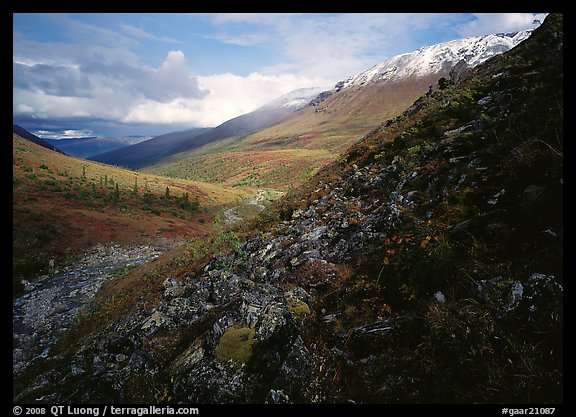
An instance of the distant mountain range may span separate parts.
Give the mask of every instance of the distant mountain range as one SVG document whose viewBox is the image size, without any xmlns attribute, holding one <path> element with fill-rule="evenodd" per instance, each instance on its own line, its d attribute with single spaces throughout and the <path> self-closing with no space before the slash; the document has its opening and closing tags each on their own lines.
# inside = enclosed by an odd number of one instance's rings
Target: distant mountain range
<svg viewBox="0 0 576 417">
<path fill-rule="evenodd" d="M 475 66 L 498 54 L 508 50 L 527 38 L 530 32 L 526 31 L 516 33 L 481 36 L 455 40 L 421 48 L 413 52 L 397 56 L 336 84 L 332 90 L 322 92 L 316 88 L 296 90 L 275 100 L 253 112 L 234 118 L 212 129 L 200 132 L 193 130 L 173 133 L 156 137 L 141 143 L 93 156 L 93 160 L 134 169 L 142 168 L 161 163 L 174 155 L 182 155 L 208 144 L 232 137 L 242 141 L 241 149 L 252 150 L 291 148 L 320 148 L 338 152 L 342 151 L 388 118 L 395 116 L 408 107 L 434 83 L 441 77 L 447 77 L 450 70 L 457 64 L 464 66 Z"/>
<path fill-rule="evenodd" d="M 234 118 L 212 129 L 198 128 L 162 135 L 140 143 L 91 157 L 92 160 L 133 169 L 141 168 L 145 166 L 152 165 L 170 156 L 195 149 L 210 143 L 231 137 L 249 134 L 274 124 L 301 108 L 320 93 L 321 89 L 317 88 L 307 88 L 293 91 L 271 102 L 252 112 Z"/>
<path fill-rule="evenodd" d="M 231 127 L 216 137 L 233 138 L 219 144 L 217 138 L 213 138 L 211 146 L 198 151 L 201 142 L 194 138 L 189 139 L 181 145 L 180 154 L 167 158 L 157 158 L 154 167 L 143 162 L 137 166 L 154 173 L 216 182 L 229 181 L 231 185 L 249 183 L 268 184 L 283 189 L 298 185 L 298 181 L 334 159 L 356 142 L 386 121 L 399 115 L 425 93 L 443 77 L 449 78 L 451 70 L 456 66 L 463 71 L 513 47 L 529 36 L 529 32 L 521 32 L 513 34 L 480 36 L 457 40 L 421 48 L 413 52 L 397 56 L 336 84 L 331 90 L 322 92 L 309 101 L 307 105 L 262 129 L 248 135 L 234 130 L 228 121 L 221 126 Z M 228 171 L 223 176 L 223 166 Z M 204 135 L 213 135 L 211 130 Z M 247 165 L 254 165 L 248 171 Z"/>
<path fill-rule="evenodd" d="M 105 163 L 131 168 L 135 168 L 169 154 L 170 150 L 182 143 L 182 141 L 202 133 L 211 128 L 194 128 L 186 130 L 170 133 L 154 137 L 145 141 L 129 146 L 94 155 L 88 159 Z"/>
<path fill-rule="evenodd" d="M 150 136 L 128 136 L 126 137 L 115 138 L 109 137 L 89 137 L 77 138 L 55 139 L 43 139 L 48 143 L 60 150 L 71 156 L 84 158 L 88 158 L 97 154 L 110 151 L 135 144 L 151 138 Z"/>
</svg>

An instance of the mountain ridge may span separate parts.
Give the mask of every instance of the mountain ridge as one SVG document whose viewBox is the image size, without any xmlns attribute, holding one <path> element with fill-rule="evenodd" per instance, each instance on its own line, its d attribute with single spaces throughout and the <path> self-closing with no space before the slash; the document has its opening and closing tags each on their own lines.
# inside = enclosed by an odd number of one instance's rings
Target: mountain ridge
<svg viewBox="0 0 576 417">
<path fill-rule="evenodd" d="M 378 93 L 383 96 L 379 101 L 389 101 L 387 96 L 397 94 L 394 90 L 402 91 L 402 99 L 392 99 L 389 113 L 380 113 L 368 123 L 373 123 L 404 109 L 438 78 L 448 75 L 449 70 L 462 58 L 472 66 L 519 43 L 528 36 L 528 32 L 519 32 L 515 36 L 497 35 L 489 35 L 455 40 L 421 48 L 415 51 L 397 56 L 336 84 L 332 90 L 323 91 L 315 87 L 295 90 L 273 100 L 254 111 L 229 120 L 207 132 L 183 138 L 178 145 L 169 144 L 164 148 L 156 146 L 153 151 L 145 151 L 146 144 L 94 156 L 92 160 L 135 169 L 142 169 L 167 161 L 174 160 L 173 156 L 186 153 L 228 138 L 248 136 L 267 130 L 274 131 L 276 125 L 281 124 L 284 118 L 288 126 L 304 112 L 312 106 L 315 113 L 347 113 L 348 103 L 347 95 L 359 96 L 355 89 L 368 88 L 383 89 Z M 348 117 L 351 125 L 355 125 L 349 133 L 360 137 L 376 126 L 374 124 L 366 130 L 356 126 L 372 118 L 370 106 L 373 99 L 364 97 L 356 100 L 356 107 L 352 110 L 355 114 L 341 116 Z M 354 139 L 346 141 L 343 145 L 338 144 L 328 145 L 340 152 L 352 143 Z M 312 126 L 305 127 L 308 131 L 316 129 L 314 125 L 323 121 L 311 120 Z M 296 132 L 291 136 L 298 136 L 310 132 Z M 374 91 L 367 91 L 366 96 L 374 95 Z M 390 74 L 382 79 L 382 71 Z M 139 157 L 139 152 L 144 152 L 143 156 Z M 407 71 L 411 77 L 406 76 Z M 294 147 L 297 143 L 289 146 Z"/>
<path fill-rule="evenodd" d="M 164 175 L 219 182 L 228 181 L 223 176 L 222 161 L 226 161 L 226 173 L 232 185 L 248 182 L 282 190 L 297 187 L 302 179 L 317 171 L 321 166 L 334 160 L 351 145 L 381 124 L 383 120 L 395 117 L 407 108 L 442 77 L 449 78 L 452 67 L 466 57 L 473 64 L 518 43 L 525 37 L 525 33 L 509 37 L 494 35 L 457 40 L 434 45 L 385 61 L 372 69 L 358 74 L 349 79 L 358 81 L 345 87 L 346 81 L 338 82 L 332 90 L 323 91 L 304 107 L 271 126 L 242 137 L 214 143 L 207 147 L 179 154 L 142 169 Z M 397 65 L 399 59 L 404 60 L 409 69 L 415 71 L 422 62 L 434 64 L 420 66 L 428 71 L 420 71 L 420 75 L 415 76 L 380 79 L 374 68 L 394 68 L 399 71 L 403 69 Z M 278 151 L 287 152 L 280 157 Z M 368 72 L 371 78 L 368 83 Z"/>
<path fill-rule="evenodd" d="M 356 87 L 370 83 L 383 82 L 402 79 L 417 76 L 424 76 L 448 71 L 463 59 L 468 66 L 475 66 L 498 54 L 510 49 L 529 37 L 531 31 L 522 31 L 509 34 L 495 34 L 458 39 L 420 48 L 414 51 L 396 56 L 350 78 L 337 84 L 337 89 Z"/>
<path fill-rule="evenodd" d="M 41 146 L 48 149 L 64 154 L 64 152 L 56 148 L 56 147 L 45 140 L 33 134 L 17 124 L 13 124 L 13 133 L 14 133 L 25 139 Z"/>
<path fill-rule="evenodd" d="M 122 166 L 135 169 L 154 164 L 165 158 L 184 152 L 199 148 L 210 143 L 231 137 L 246 135 L 271 125 L 284 118 L 307 103 L 307 97 L 313 96 L 321 89 L 315 88 L 295 90 L 280 97 L 251 112 L 235 117 L 213 128 L 204 128 L 199 134 L 195 129 L 179 132 L 175 132 L 155 137 L 147 141 L 132 146 L 93 156 L 91 160 Z"/>
<path fill-rule="evenodd" d="M 177 146 L 183 139 L 186 140 L 191 137 L 195 137 L 211 128 L 192 128 L 156 136 L 136 144 L 94 155 L 87 159 L 95 161 L 130 168 L 138 168 L 141 164 L 145 164 L 152 160 L 162 157 L 169 154 L 173 147 Z"/>
</svg>

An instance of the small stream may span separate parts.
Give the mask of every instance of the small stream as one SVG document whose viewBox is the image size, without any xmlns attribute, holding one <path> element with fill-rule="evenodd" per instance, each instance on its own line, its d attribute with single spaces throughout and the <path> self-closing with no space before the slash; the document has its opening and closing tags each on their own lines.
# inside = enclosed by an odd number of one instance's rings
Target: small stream
<svg viewBox="0 0 576 417">
<path fill-rule="evenodd" d="M 116 245 L 108 246 L 98 245 L 95 249 L 74 262 L 48 275 L 41 276 L 32 282 L 24 281 L 26 288 L 21 296 L 13 300 L 13 377 L 21 374 L 35 359 L 47 357 L 53 344 L 60 339 L 72 324 L 74 316 L 92 301 L 103 281 L 110 277 L 121 268 L 136 266 L 156 258 L 168 249 L 166 246 L 139 245 L 125 246 Z"/>
</svg>

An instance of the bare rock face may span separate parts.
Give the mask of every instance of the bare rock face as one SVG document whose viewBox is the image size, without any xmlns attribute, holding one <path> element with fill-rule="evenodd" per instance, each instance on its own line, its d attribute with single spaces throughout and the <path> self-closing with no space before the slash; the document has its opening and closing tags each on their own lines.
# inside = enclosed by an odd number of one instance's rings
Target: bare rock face
<svg viewBox="0 0 576 417">
<path fill-rule="evenodd" d="M 563 296 L 563 287 L 554 277 L 534 272 L 525 282 L 505 280 L 502 276 L 486 280 L 482 280 L 475 283 L 473 289 L 479 298 L 488 303 L 499 316 L 522 318 L 528 322 L 548 322 L 552 321 L 559 322 L 562 309 L 561 301 Z"/>
</svg>

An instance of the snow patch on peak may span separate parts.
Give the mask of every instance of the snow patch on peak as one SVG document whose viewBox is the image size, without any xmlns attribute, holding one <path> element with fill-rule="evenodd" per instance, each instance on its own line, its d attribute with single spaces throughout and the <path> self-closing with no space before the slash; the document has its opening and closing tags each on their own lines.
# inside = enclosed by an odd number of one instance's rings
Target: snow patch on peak
<svg viewBox="0 0 576 417">
<path fill-rule="evenodd" d="M 277 98 L 261 107 L 263 109 L 284 108 L 288 110 L 295 111 L 305 106 L 319 94 L 325 90 L 325 89 L 318 87 L 311 87 L 307 88 L 302 88 L 294 90 Z"/>
<path fill-rule="evenodd" d="M 531 31 L 524 31 L 508 34 L 498 34 L 472 37 L 450 41 L 420 48 L 413 52 L 399 55 L 377 65 L 366 71 L 349 78 L 347 81 L 338 83 L 336 89 L 360 86 L 371 83 L 400 80 L 414 76 L 419 77 L 437 73 L 443 71 L 447 71 L 463 59 L 469 66 L 476 66 L 494 56 L 510 49 L 530 36 Z"/>
</svg>

